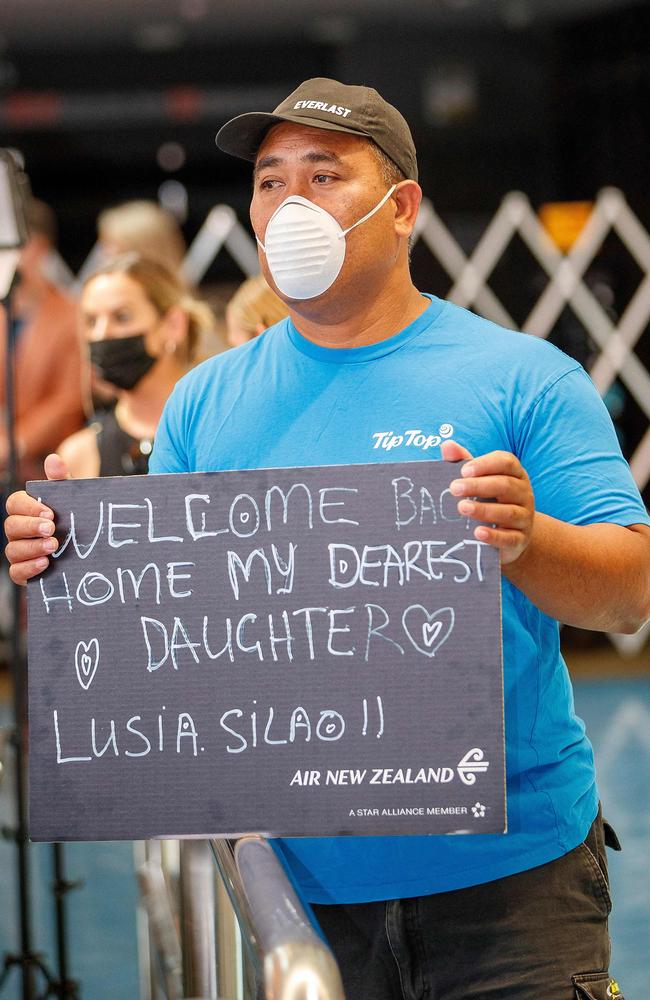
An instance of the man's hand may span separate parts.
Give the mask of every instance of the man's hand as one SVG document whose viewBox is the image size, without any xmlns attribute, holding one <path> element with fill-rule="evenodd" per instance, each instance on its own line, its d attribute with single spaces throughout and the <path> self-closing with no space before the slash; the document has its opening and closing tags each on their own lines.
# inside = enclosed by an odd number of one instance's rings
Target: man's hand
<svg viewBox="0 0 650 1000">
<path fill-rule="evenodd" d="M 22 490 L 10 495 L 6 504 L 8 516 L 5 521 L 5 531 L 8 541 L 5 552 L 10 565 L 10 576 L 14 583 L 22 585 L 45 569 L 49 562 L 49 557 L 58 547 L 58 540 L 54 537 L 55 525 L 53 512 L 43 504 Z M 52 454 L 47 457 L 44 464 L 45 477 L 49 480 L 61 480 L 70 478 L 67 467 L 58 455 Z"/>
<path fill-rule="evenodd" d="M 515 562 L 527 549 L 531 539 L 535 513 L 534 495 L 528 476 L 518 459 L 512 454 L 504 451 L 495 451 L 475 458 L 463 447 L 452 441 L 446 441 L 441 446 L 443 460 L 449 461 L 466 460 L 460 471 L 462 478 L 454 480 L 450 485 L 451 494 L 460 498 L 457 508 L 461 514 L 483 523 L 475 528 L 474 535 L 476 539 L 490 544 L 499 550 L 501 564 L 506 565 Z"/>
</svg>

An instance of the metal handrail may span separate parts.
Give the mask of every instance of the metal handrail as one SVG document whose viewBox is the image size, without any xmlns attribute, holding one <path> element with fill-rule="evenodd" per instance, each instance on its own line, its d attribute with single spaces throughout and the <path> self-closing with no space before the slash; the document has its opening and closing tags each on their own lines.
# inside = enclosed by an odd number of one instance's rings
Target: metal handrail
<svg viewBox="0 0 650 1000">
<path fill-rule="evenodd" d="M 184 997 L 198 997 L 215 1000 L 217 993 L 217 971 L 216 948 L 214 873 L 208 843 L 204 840 L 190 839 L 180 841 L 180 918 L 183 962 Z"/>
<path fill-rule="evenodd" d="M 332 953 L 303 907 L 280 861 L 267 840 L 259 835 L 248 835 L 235 842 L 213 838 L 210 842 L 216 863 L 228 891 L 242 934 L 259 977 L 263 981 L 266 1000 L 345 1000 L 338 966 Z"/>
<path fill-rule="evenodd" d="M 181 944 L 175 922 L 173 909 L 160 860 L 147 860 L 138 867 L 137 876 L 144 908 L 147 916 L 150 939 L 155 954 L 165 996 L 169 1000 L 181 1000 L 183 993 L 182 972 L 183 960 Z"/>
</svg>

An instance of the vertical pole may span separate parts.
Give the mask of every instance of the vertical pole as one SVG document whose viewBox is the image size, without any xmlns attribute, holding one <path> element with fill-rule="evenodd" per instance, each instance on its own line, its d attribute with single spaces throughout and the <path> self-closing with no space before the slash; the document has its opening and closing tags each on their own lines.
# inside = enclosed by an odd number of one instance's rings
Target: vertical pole
<svg viewBox="0 0 650 1000">
<path fill-rule="evenodd" d="M 180 841 L 180 865 L 181 921 L 183 957 L 183 977 L 186 996 L 216 1000 L 217 992 L 216 938 L 215 915 L 214 872 L 208 842 L 204 840 L 189 839 Z"/>
<path fill-rule="evenodd" d="M 71 883 L 67 882 L 65 876 L 64 849 L 62 844 L 55 842 L 52 846 L 54 881 L 53 889 L 55 898 L 56 930 L 56 939 L 58 962 L 58 980 L 61 1000 L 67 1000 L 76 996 L 76 986 L 68 979 L 68 951 L 67 918 L 65 898 L 70 889 L 76 887 Z"/>
<path fill-rule="evenodd" d="M 26 670 L 21 641 L 21 619 L 22 597 L 21 587 L 13 586 L 12 591 L 12 636 L 11 647 L 14 719 L 13 743 L 15 750 L 16 810 L 16 841 L 18 849 L 20 948 L 22 972 L 22 1000 L 33 1000 L 34 992 L 32 953 L 30 882 L 27 831 L 27 803 L 25 789 L 25 762 L 24 743 L 27 725 L 26 694 Z M 9 448 L 8 461 L 8 487 L 13 490 L 17 481 L 17 453 L 15 437 L 14 357 L 15 337 L 10 298 L 9 294 L 3 301 L 6 320 L 7 349 L 6 354 L 6 406 L 7 436 Z"/>
</svg>

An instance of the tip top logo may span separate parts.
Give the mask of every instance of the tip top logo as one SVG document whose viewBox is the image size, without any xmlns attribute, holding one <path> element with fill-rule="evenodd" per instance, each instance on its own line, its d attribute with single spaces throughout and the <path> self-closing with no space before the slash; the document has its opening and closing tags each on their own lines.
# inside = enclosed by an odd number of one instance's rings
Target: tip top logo
<svg viewBox="0 0 650 1000">
<path fill-rule="evenodd" d="M 388 451 L 401 446 L 419 448 L 425 451 L 431 448 L 440 446 L 443 440 L 451 438 L 454 432 L 454 426 L 448 423 L 442 423 L 436 434 L 431 434 L 421 429 L 411 429 L 398 433 L 391 431 L 376 432 L 372 436 L 374 443 L 373 447 L 377 449 L 381 448 Z"/>
</svg>

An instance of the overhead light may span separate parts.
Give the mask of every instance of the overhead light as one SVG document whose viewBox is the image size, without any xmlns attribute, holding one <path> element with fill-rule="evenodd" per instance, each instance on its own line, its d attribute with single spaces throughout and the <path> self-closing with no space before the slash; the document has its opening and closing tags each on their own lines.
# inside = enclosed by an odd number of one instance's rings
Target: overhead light
<svg viewBox="0 0 650 1000">
<path fill-rule="evenodd" d="M 157 52 L 166 52 L 179 48 L 186 39 L 186 31 L 183 25 L 174 21 L 160 21 L 141 24 L 134 31 L 133 38 L 135 45 L 144 51 Z"/>
<path fill-rule="evenodd" d="M 447 65 L 441 64 L 426 75 L 423 88 L 423 109 L 426 120 L 439 127 L 446 127 L 463 124 L 475 117 L 478 109 L 478 82 L 475 72 L 471 67 L 463 65 Z"/>
<path fill-rule="evenodd" d="M 357 33 L 356 21 L 350 16 L 343 14 L 333 14 L 316 17 L 311 24 L 310 35 L 316 43 L 335 45 L 346 45 L 353 41 Z"/>
<path fill-rule="evenodd" d="M 169 141 L 162 144 L 158 149 L 156 155 L 157 162 L 161 169 L 171 173 L 181 169 L 185 163 L 186 159 L 186 153 L 184 148 L 180 143 L 173 141 Z"/>
</svg>

